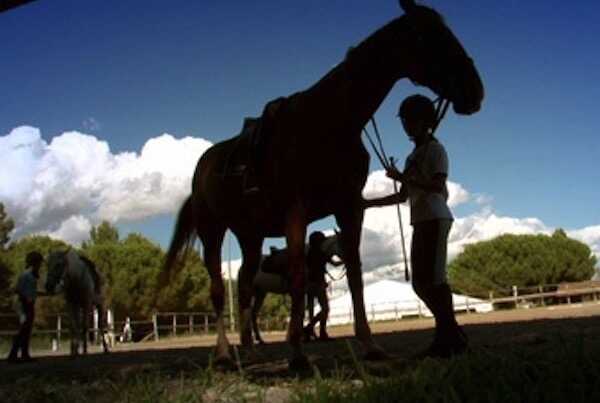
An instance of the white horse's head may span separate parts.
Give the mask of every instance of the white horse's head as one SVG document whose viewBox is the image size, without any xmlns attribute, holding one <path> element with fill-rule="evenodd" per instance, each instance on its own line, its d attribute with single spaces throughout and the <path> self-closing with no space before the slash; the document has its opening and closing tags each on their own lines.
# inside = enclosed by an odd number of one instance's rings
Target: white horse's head
<svg viewBox="0 0 600 403">
<path fill-rule="evenodd" d="M 327 256 L 331 258 L 331 257 L 336 256 L 343 260 L 343 255 L 341 243 L 341 233 L 334 229 L 335 233 L 324 237 L 320 242 L 320 248 L 323 253 Z"/>
</svg>

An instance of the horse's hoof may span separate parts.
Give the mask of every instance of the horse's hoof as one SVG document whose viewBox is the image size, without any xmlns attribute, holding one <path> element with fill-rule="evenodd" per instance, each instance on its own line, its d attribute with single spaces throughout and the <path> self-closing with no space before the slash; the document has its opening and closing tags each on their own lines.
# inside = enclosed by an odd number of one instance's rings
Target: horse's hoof
<svg viewBox="0 0 600 403">
<path fill-rule="evenodd" d="M 306 356 L 303 355 L 292 358 L 289 362 L 288 364 L 289 366 L 289 370 L 297 372 L 308 371 L 311 367 L 311 366 L 310 362 Z"/>
<path fill-rule="evenodd" d="M 380 361 L 385 360 L 389 358 L 388 354 L 386 352 L 382 350 L 377 349 L 375 350 L 371 350 L 367 352 L 366 353 L 364 357 L 365 360 L 370 361 Z"/>
</svg>

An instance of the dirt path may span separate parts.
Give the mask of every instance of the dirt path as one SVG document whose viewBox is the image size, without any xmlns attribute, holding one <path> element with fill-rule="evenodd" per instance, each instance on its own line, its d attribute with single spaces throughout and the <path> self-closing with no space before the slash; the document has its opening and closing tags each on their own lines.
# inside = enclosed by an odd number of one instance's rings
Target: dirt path
<svg viewBox="0 0 600 403">
<path fill-rule="evenodd" d="M 58 377 L 62 380 L 89 380 L 98 377 L 108 377 L 114 379 L 124 379 L 143 372 L 175 373 L 205 368 L 208 364 L 215 338 L 211 336 L 198 336 L 169 339 L 162 341 L 119 346 L 110 354 L 93 354 L 75 359 L 62 355 L 39 356 L 36 362 L 10 365 L 4 361 L 0 362 L 0 384 L 10 383 L 23 378 L 42 376 Z M 472 349 L 491 349 L 500 351 L 507 346 L 529 346 L 533 348 L 543 348 L 544 341 L 557 335 L 593 334 L 600 344 L 600 304 L 588 304 L 493 312 L 486 314 L 461 315 L 459 319 L 470 339 Z M 391 356 L 382 367 L 386 372 L 395 366 L 407 365 L 407 358 L 427 346 L 432 337 L 433 319 L 416 319 L 371 324 L 377 341 Z M 340 365 L 352 364 L 346 340 L 350 340 L 356 352 L 361 352 L 359 347 L 351 336 L 353 332 L 350 326 L 332 328 L 329 334 L 336 339 L 330 342 L 315 342 L 305 345 L 310 360 L 325 373 Z M 289 351 L 283 331 L 264 335 L 268 345 L 259 348 L 259 361 L 244 367 L 247 376 L 265 379 L 288 376 L 286 357 Z M 231 341 L 237 344 L 237 336 L 232 336 Z M 377 369 L 378 364 L 365 364 Z"/>
</svg>

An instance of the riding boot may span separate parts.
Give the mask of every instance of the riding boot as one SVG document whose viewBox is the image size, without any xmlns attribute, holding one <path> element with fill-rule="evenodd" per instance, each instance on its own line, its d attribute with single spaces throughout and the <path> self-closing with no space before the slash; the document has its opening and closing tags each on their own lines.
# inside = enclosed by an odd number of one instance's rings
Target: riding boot
<svg viewBox="0 0 600 403">
<path fill-rule="evenodd" d="M 21 344 L 19 334 L 15 335 L 17 336 L 14 336 L 12 347 L 8 356 L 7 359 L 8 362 L 17 362 L 18 360 L 18 352 L 20 348 Z"/>
<path fill-rule="evenodd" d="M 458 324 L 455 317 L 454 313 L 451 290 L 447 283 L 432 288 L 433 301 L 436 313 L 436 334 L 431 349 L 432 355 L 440 357 L 449 357 L 463 353 L 467 349 L 468 341 L 466 336 Z"/>
</svg>

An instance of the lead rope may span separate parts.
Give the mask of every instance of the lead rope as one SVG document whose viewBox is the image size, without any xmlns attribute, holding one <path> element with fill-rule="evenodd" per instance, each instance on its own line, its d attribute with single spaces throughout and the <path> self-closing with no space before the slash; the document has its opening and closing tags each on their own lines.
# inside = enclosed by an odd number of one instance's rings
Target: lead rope
<svg viewBox="0 0 600 403">
<path fill-rule="evenodd" d="M 395 162 L 393 157 L 389 157 L 389 163 L 381 138 L 374 116 L 370 120 L 376 136 L 378 147 L 375 143 L 366 127 L 362 128 L 373 150 L 384 169 L 388 170 L 391 167 L 393 167 Z M 406 250 L 406 245 L 402 221 L 400 205 L 398 202 L 396 208 L 398 218 L 404 264 L 404 269 L 405 281 L 410 281 L 410 273 Z M 445 116 L 450 103 L 449 99 L 440 97 L 433 102 L 436 104 L 436 120 L 431 130 L 431 135 L 433 135 L 437 129 L 441 121 Z M 395 194 L 399 193 L 397 181 L 393 180 Z"/>
</svg>

